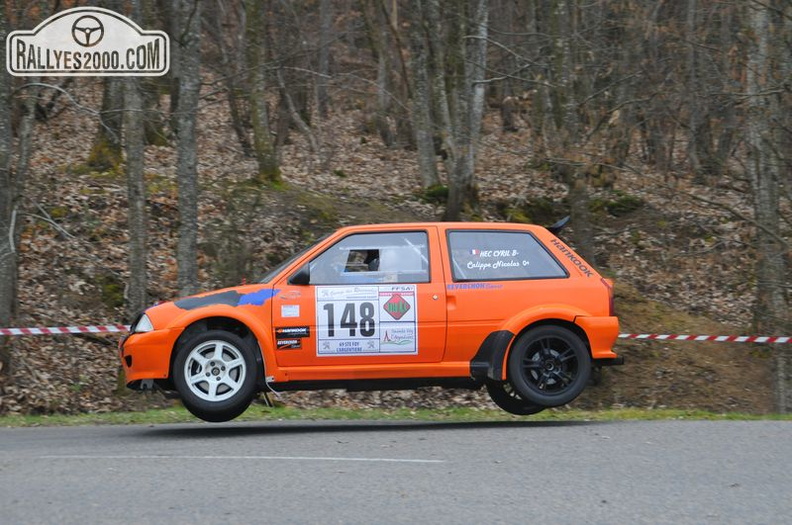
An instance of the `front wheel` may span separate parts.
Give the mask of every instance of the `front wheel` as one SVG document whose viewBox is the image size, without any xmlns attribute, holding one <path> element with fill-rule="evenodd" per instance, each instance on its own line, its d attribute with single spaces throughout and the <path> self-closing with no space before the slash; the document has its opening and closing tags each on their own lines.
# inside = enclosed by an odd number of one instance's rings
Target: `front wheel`
<svg viewBox="0 0 792 525">
<path fill-rule="evenodd" d="M 253 352 L 244 340 L 232 333 L 219 330 L 213 330 L 198 335 L 187 342 L 179 351 L 175 360 L 173 374 L 174 382 L 184 405 L 192 414 L 201 419 L 212 422 L 222 422 L 230 420 L 242 414 L 249 406 L 256 394 L 256 373 L 257 365 Z"/>
<path fill-rule="evenodd" d="M 586 386 L 591 373 L 591 360 L 587 347 L 578 335 L 567 329 L 559 326 L 542 326 L 526 331 L 515 343 L 508 358 L 508 372 L 510 380 L 518 394 L 528 402 L 547 407 L 553 407 L 567 404 L 576 398 Z"/>
<path fill-rule="evenodd" d="M 503 382 L 487 381 L 486 386 L 487 391 L 492 401 L 499 407 L 505 411 L 517 415 L 532 415 L 543 411 L 545 407 L 527 401 L 519 395 L 509 381 Z"/>
</svg>

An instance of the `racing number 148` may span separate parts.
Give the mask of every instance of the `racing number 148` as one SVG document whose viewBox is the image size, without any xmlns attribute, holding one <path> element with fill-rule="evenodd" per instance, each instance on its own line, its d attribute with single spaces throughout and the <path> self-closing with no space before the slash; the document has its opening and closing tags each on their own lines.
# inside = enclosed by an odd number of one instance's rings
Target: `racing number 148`
<svg viewBox="0 0 792 525">
<path fill-rule="evenodd" d="M 358 303 L 346 303 L 343 310 L 340 321 L 340 329 L 349 329 L 349 337 L 355 337 L 357 328 L 360 330 L 360 335 L 364 337 L 370 337 L 374 335 L 376 330 L 374 317 L 375 309 L 373 303 L 367 302 Z M 327 314 L 328 337 L 335 337 L 335 308 L 333 303 L 328 303 L 322 306 Z M 358 307 L 359 305 L 359 322 L 357 319 Z"/>
</svg>

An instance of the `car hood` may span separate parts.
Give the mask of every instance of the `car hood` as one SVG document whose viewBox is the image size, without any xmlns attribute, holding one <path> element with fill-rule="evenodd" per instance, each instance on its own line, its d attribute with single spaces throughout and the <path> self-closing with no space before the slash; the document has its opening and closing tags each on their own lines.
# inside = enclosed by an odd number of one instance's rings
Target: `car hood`
<svg viewBox="0 0 792 525">
<path fill-rule="evenodd" d="M 168 324 L 176 317 L 180 317 L 190 311 L 206 307 L 223 305 L 235 308 L 242 306 L 262 306 L 279 292 L 267 284 L 252 284 L 222 289 L 180 298 L 153 306 L 146 310 L 146 314 L 160 322 L 154 322 L 158 325 Z"/>
</svg>

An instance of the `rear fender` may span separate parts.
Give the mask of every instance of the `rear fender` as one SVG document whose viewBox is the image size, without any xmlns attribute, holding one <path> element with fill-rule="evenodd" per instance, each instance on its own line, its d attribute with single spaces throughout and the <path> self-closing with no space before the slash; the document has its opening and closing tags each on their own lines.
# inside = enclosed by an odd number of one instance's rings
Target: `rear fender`
<svg viewBox="0 0 792 525">
<path fill-rule="evenodd" d="M 498 330 L 490 333 L 482 343 L 471 363 L 471 376 L 479 380 L 488 380 L 502 381 L 507 379 L 506 361 L 508 357 L 508 352 L 517 336 L 533 326 L 541 324 L 575 325 L 575 321 L 578 317 L 588 315 L 583 310 L 565 305 L 545 305 L 524 311 L 506 321 Z"/>
</svg>

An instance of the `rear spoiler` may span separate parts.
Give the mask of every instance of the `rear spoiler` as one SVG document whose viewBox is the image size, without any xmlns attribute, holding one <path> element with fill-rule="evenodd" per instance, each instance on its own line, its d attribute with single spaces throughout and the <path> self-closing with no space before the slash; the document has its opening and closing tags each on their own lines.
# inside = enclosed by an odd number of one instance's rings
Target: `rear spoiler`
<svg viewBox="0 0 792 525">
<path fill-rule="evenodd" d="M 563 228 L 568 224 L 570 220 L 570 216 L 566 216 L 557 222 L 547 228 L 548 231 L 554 235 L 558 235 Z"/>
</svg>

